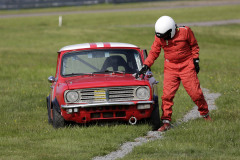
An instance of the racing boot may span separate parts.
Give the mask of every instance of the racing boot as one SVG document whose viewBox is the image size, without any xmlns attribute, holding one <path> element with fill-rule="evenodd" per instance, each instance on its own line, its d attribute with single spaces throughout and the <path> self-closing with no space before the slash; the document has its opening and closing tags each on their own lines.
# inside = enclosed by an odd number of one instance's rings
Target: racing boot
<svg viewBox="0 0 240 160">
<path fill-rule="evenodd" d="M 163 132 L 169 130 L 171 127 L 171 125 L 169 121 L 165 120 L 163 120 L 163 124 L 158 130 L 159 132 Z"/>
<path fill-rule="evenodd" d="M 205 115 L 202 117 L 207 121 L 212 121 L 212 120 L 209 114 Z"/>
</svg>

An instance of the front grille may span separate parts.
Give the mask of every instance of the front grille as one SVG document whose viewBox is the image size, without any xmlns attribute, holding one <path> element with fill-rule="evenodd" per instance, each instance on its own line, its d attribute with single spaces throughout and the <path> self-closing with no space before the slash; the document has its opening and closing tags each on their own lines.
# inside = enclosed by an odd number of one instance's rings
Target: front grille
<svg viewBox="0 0 240 160">
<path fill-rule="evenodd" d="M 113 116 L 113 112 L 104 112 L 102 113 L 103 117 L 104 118 L 112 118 Z"/>
<path fill-rule="evenodd" d="M 134 88 L 132 87 L 112 87 L 114 88 L 109 88 L 108 93 L 109 97 L 108 98 L 109 102 L 122 101 L 128 101 L 133 100 L 134 96 Z"/>
<path fill-rule="evenodd" d="M 145 100 L 143 99 L 139 99 L 136 95 L 138 88 L 143 87 L 147 89 L 150 93 L 149 87 L 145 86 L 124 86 L 120 87 L 114 87 L 96 88 L 79 89 L 73 90 L 75 91 L 79 94 L 78 99 L 74 102 L 71 103 L 87 103 L 89 104 L 98 103 L 117 102 L 128 101 L 141 100 Z M 66 98 L 69 91 L 72 91 L 70 90 L 66 90 L 64 94 L 65 101 L 66 103 L 70 103 Z"/>
<path fill-rule="evenodd" d="M 132 86 L 134 87 L 129 86 L 131 87 L 113 87 L 103 88 L 99 88 L 83 89 L 79 91 L 80 97 L 79 101 L 85 103 L 93 103 L 110 102 L 125 101 L 129 101 L 134 99 L 134 95 L 135 89 L 138 87 Z"/>
<path fill-rule="evenodd" d="M 80 91 L 80 101 L 86 103 L 101 102 L 106 102 L 107 99 L 106 94 L 106 90 L 104 89 L 98 88 L 94 88 L 96 89 L 84 89 Z"/>
<path fill-rule="evenodd" d="M 96 119 L 107 118 L 122 118 L 126 117 L 126 112 L 124 111 L 118 111 L 114 112 L 105 112 L 91 113 L 91 115 L 90 115 L 92 119 Z"/>
</svg>

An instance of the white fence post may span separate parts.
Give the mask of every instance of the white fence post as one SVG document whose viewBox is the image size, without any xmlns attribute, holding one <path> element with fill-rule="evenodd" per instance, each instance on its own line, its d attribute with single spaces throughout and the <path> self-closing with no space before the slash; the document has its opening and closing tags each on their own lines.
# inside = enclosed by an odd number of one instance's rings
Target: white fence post
<svg viewBox="0 0 240 160">
<path fill-rule="evenodd" d="M 59 27 L 62 27 L 62 16 L 59 16 Z"/>
</svg>

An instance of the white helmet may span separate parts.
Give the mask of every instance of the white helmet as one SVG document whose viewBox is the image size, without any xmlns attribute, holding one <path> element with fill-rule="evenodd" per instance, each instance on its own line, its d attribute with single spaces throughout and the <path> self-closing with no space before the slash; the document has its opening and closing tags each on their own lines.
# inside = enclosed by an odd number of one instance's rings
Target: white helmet
<svg viewBox="0 0 240 160">
<path fill-rule="evenodd" d="M 176 30 L 176 24 L 175 22 L 171 17 L 167 16 L 163 16 L 161 17 L 156 21 L 155 26 L 155 33 L 158 38 L 160 38 L 169 39 L 174 37 Z"/>
</svg>

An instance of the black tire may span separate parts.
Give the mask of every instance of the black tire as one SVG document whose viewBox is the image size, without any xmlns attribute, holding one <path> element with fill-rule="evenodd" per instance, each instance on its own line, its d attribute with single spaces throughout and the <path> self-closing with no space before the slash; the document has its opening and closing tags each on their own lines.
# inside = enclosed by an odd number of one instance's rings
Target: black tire
<svg viewBox="0 0 240 160">
<path fill-rule="evenodd" d="M 161 125 L 159 110 L 158 96 L 154 96 L 154 102 L 155 102 L 153 110 L 151 114 L 151 120 L 152 130 L 155 131 L 159 129 Z"/>
<path fill-rule="evenodd" d="M 65 126 L 65 121 L 63 117 L 61 115 L 56 109 L 57 108 L 53 107 L 53 123 L 52 124 L 54 128 L 61 128 Z"/>
<path fill-rule="evenodd" d="M 48 123 L 50 124 L 54 123 L 53 122 L 51 114 L 51 107 L 50 100 L 50 96 L 48 96 L 47 99 L 47 104 L 48 118 Z"/>
</svg>

